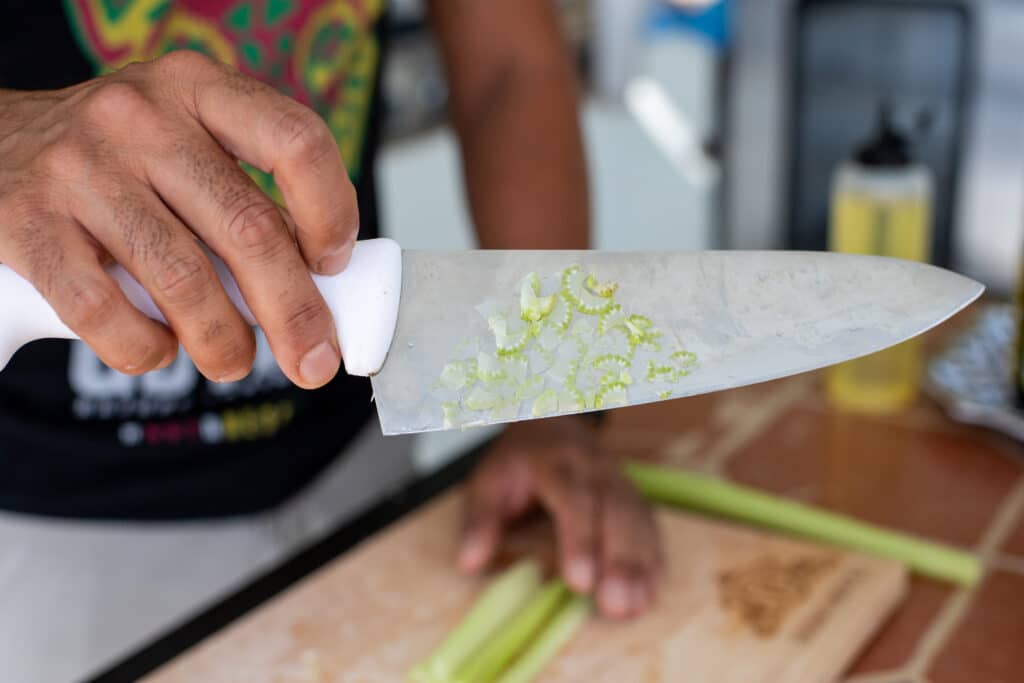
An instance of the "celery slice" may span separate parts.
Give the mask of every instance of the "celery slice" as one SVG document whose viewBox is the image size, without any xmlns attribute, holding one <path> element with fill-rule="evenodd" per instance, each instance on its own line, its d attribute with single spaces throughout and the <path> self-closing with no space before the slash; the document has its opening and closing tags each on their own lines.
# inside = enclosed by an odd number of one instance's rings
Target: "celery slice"
<svg viewBox="0 0 1024 683">
<path fill-rule="evenodd" d="M 496 683 L 530 683 L 555 657 L 562 648 L 588 619 L 592 610 L 592 603 L 588 598 L 580 596 L 571 596 L 567 600 L 520 657 L 498 678 Z"/>
<path fill-rule="evenodd" d="M 409 679 L 418 683 L 449 683 L 457 669 L 481 649 L 486 641 L 500 631 L 505 623 L 540 586 L 542 573 L 539 565 L 531 561 L 523 561 L 507 570 L 493 580 L 474 604 L 468 613 L 429 657 L 410 672 Z"/>
<path fill-rule="evenodd" d="M 538 417 L 556 412 L 558 408 L 558 393 L 553 389 L 549 388 L 540 393 L 535 400 L 532 409 L 532 416 Z"/>
<path fill-rule="evenodd" d="M 483 642 L 472 656 L 460 666 L 452 683 L 492 683 L 501 672 L 523 649 L 537 631 L 553 614 L 569 593 L 564 583 L 558 580 L 549 582 L 537 591 L 522 608 L 513 614 L 492 637 Z"/>
<path fill-rule="evenodd" d="M 523 320 L 534 322 L 540 321 L 550 315 L 555 303 L 555 295 L 540 296 L 541 284 L 539 278 L 535 273 L 530 273 L 523 281 L 521 285 L 520 308 L 520 315 Z"/>
<path fill-rule="evenodd" d="M 879 528 L 845 516 L 818 509 L 714 478 L 673 469 L 633 462 L 626 465 L 626 472 L 640 492 L 649 499 L 717 515 L 795 534 L 819 541 L 899 561 L 922 575 L 967 586 L 976 584 L 981 574 L 981 564 L 974 555 L 907 535 Z"/>
</svg>

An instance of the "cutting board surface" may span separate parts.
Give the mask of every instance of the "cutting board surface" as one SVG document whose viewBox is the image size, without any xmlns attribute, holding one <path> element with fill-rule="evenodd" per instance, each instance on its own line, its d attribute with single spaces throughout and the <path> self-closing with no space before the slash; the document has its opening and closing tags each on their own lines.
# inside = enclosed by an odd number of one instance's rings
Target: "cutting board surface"
<svg viewBox="0 0 1024 683">
<path fill-rule="evenodd" d="M 676 683 L 824 683 L 836 679 L 900 600 L 907 584 L 904 570 L 894 563 L 842 552 L 679 513 L 663 511 L 659 515 L 668 566 L 656 606 L 648 615 L 628 623 L 613 623 L 594 617 L 539 679 L 543 683 Z M 465 612 L 484 583 L 457 575 L 452 563 L 460 505 L 454 491 L 411 515 L 146 678 L 146 683 L 395 683 L 405 680 L 405 672 L 432 651 Z M 779 571 L 803 576 L 802 598 L 781 614 L 757 607 L 760 598 L 794 591 L 778 584 Z M 534 546 L 550 555 L 553 542 L 541 528 L 522 533 L 514 547 Z"/>
</svg>

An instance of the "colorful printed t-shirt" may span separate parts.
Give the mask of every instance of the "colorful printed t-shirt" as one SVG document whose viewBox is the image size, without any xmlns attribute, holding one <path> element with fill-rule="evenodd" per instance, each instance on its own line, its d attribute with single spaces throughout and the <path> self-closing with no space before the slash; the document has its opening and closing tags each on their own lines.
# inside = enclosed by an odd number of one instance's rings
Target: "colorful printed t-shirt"
<svg viewBox="0 0 1024 683">
<path fill-rule="evenodd" d="M 40 341 L 24 347 L 0 376 L 0 508 L 41 514 L 130 518 L 196 517 L 246 513 L 272 506 L 296 491 L 331 461 L 367 420 L 371 407 L 368 382 L 341 375 L 323 390 L 305 391 L 293 387 L 278 369 L 264 338 L 257 334 L 258 352 L 253 373 L 239 382 L 219 385 L 205 380 L 183 352 L 169 368 L 134 378 L 109 369 L 82 342 Z M 63 87 L 179 48 L 203 52 L 273 86 L 317 111 L 330 126 L 359 194 L 361 239 L 377 235 L 373 161 L 377 140 L 382 0 L 0 0 L 0 88 L 31 90 Z M 252 179 L 280 202 L 280 196 L 270 176 L 247 166 Z"/>
</svg>

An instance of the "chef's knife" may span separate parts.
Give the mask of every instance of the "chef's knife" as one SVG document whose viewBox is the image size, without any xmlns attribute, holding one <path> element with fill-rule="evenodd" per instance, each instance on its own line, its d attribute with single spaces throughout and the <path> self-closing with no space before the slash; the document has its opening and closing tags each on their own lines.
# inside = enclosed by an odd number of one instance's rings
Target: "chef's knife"
<svg viewBox="0 0 1024 683">
<path fill-rule="evenodd" d="M 348 269 L 336 277 L 313 276 L 335 318 L 347 373 L 370 376 L 384 434 L 410 433 L 519 420 L 697 395 L 801 373 L 876 352 L 920 334 L 958 312 L 982 293 L 983 286 L 963 276 L 929 265 L 881 257 L 818 252 L 746 251 L 653 252 L 549 251 L 402 251 L 394 241 L 384 239 L 359 242 Z M 22 344 L 41 337 L 75 338 L 35 289 L 11 270 L 0 265 L 0 370 Z M 135 306 L 154 319 L 164 319 L 143 289 L 119 266 L 110 270 Z M 219 260 L 211 256 L 230 296 L 250 323 L 255 323 L 233 279 Z"/>
</svg>

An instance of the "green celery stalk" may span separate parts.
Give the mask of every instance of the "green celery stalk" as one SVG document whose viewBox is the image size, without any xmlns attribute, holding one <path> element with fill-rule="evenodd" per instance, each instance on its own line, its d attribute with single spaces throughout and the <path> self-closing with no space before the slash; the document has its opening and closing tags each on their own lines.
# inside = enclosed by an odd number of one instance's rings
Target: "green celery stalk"
<svg viewBox="0 0 1024 683">
<path fill-rule="evenodd" d="M 459 668 L 452 683 L 493 683 L 502 670 L 515 658 L 532 639 L 539 629 L 556 611 L 567 598 L 569 592 L 565 584 L 559 580 L 554 580 L 547 583 L 532 596 L 529 601 L 508 620 L 499 631 L 481 645 L 478 651 Z"/>
<path fill-rule="evenodd" d="M 497 679 L 496 683 L 530 683 L 550 662 L 586 621 L 590 615 L 593 605 L 588 598 L 574 595 L 569 598 L 552 618 L 523 654 Z"/>
<path fill-rule="evenodd" d="M 922 575 L 967 586 L 974 585 L 981 576 L 981 564 L 974 555 L 907 535 L 882 529 L 841 515 L 818 509 L 714 478 L 642 463 L 632 462 L 626 464 L 626 473 L 643 496 L 652 500 L 693 509 L 755 524 L 847 548 L 896 560 Z"/>
<path fill-rule="evenodd" d="M 409 679 L 418 683 L 449 683 L 460 666 L 482 647 L 483 643 L 501 630 L 505 622 L 541 587 L 542 571 L 535 561 L 523 561 L 508 569 L 491 582 L 466 615 L 429 658 L 410 671 Z"/>
</svg>

